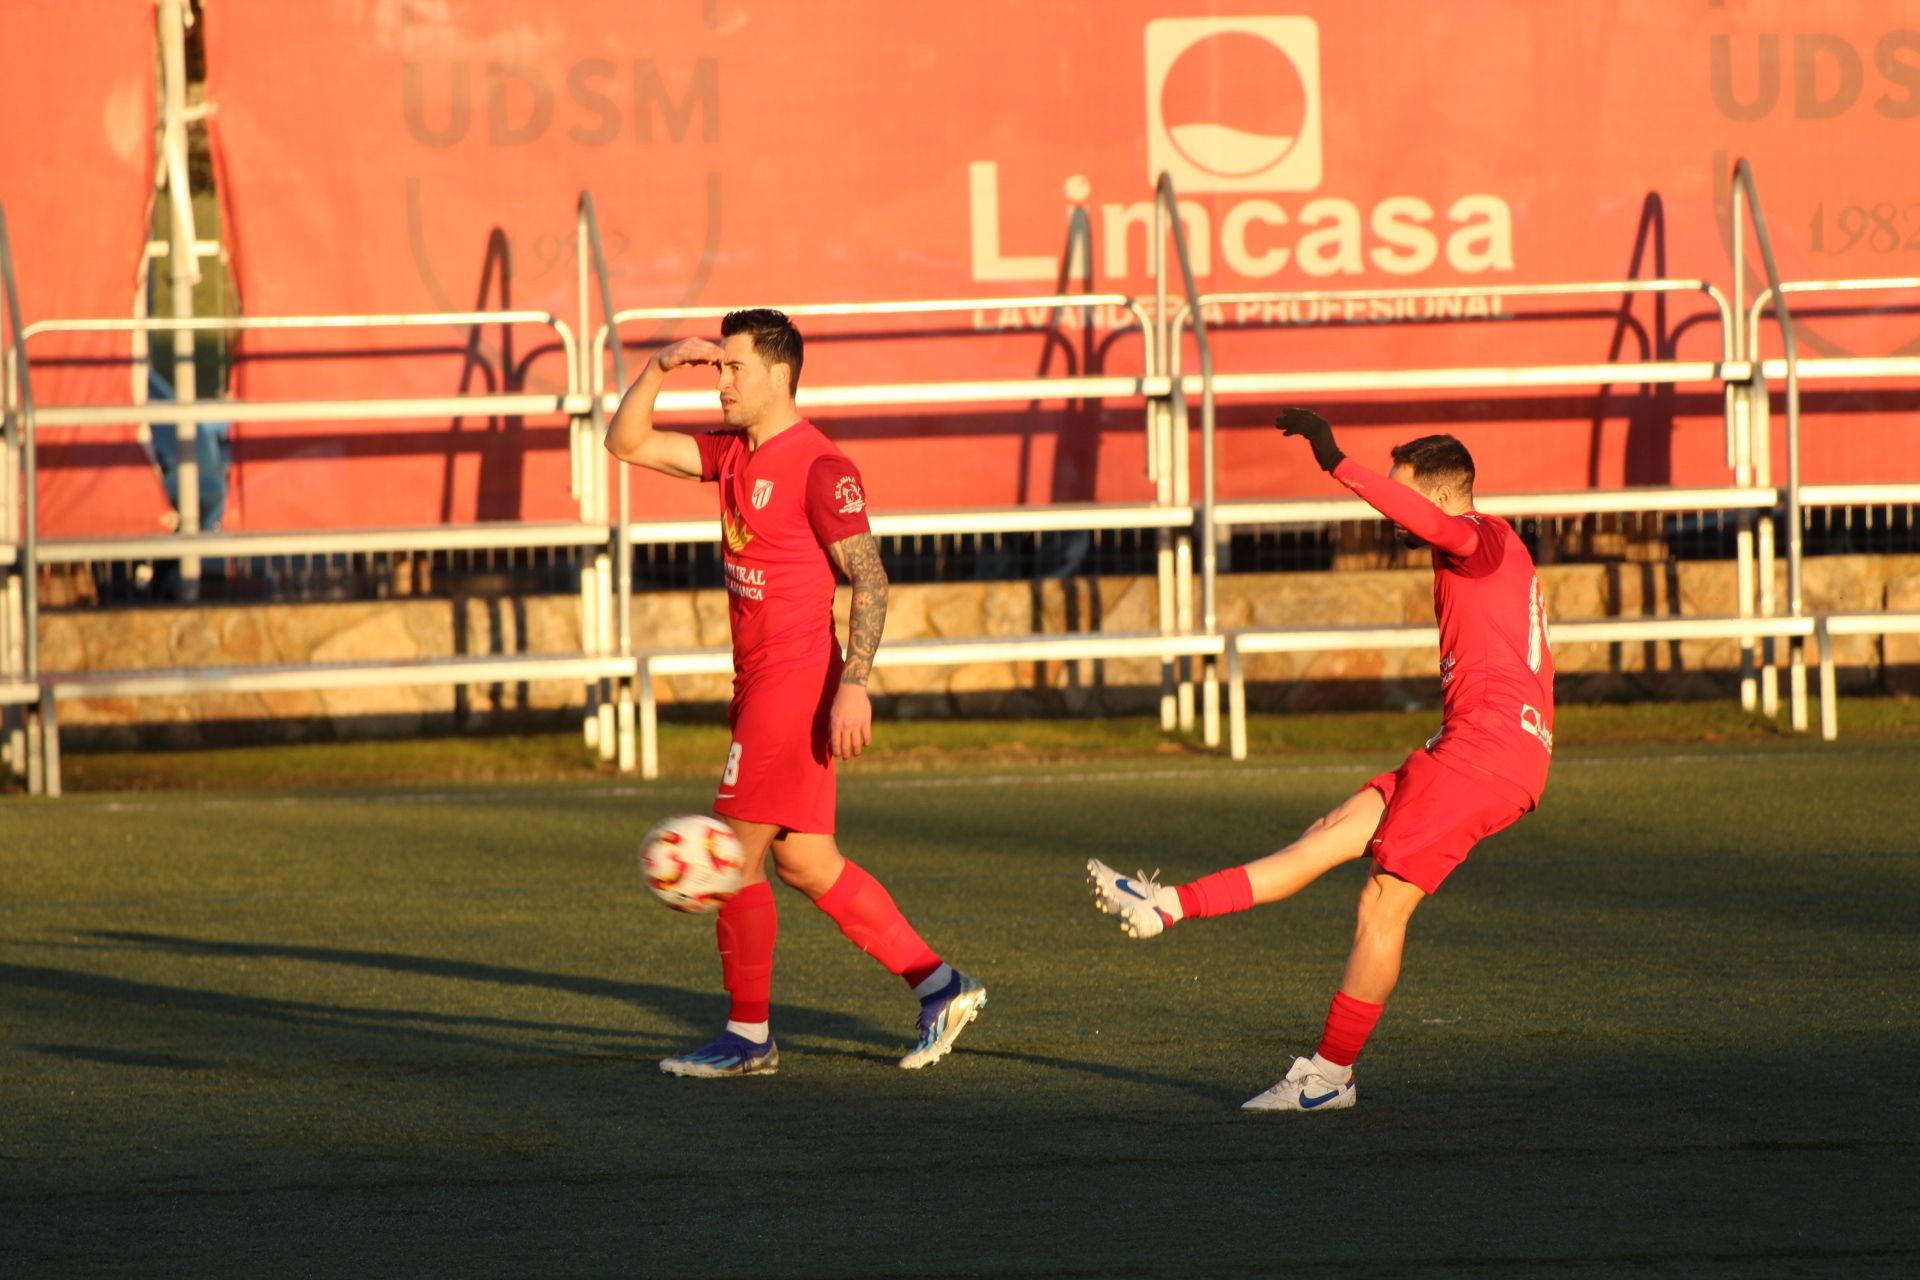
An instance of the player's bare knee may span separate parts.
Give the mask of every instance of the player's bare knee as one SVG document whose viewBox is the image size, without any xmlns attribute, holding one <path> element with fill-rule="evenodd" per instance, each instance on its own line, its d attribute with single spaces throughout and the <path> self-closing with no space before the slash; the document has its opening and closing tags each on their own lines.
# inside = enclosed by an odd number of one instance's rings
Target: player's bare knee
<svg viewBox="0 0 1920 1280">
<path fill-rule="evenodd" d="M 1425 894 L 1410 883 L 1389 875 L 1374 874 L 1360 895 L 1357 911 L 1357 931 L 1362 934 L 1377 931 L 1403 931 Z"/>
<path fill-rule="evenodd" d="M 775 844 L 773 848 L 775 870 L 782 882 L 815 899 L 829 891 L 844 870 L 845 860 L 831 841 L 822 842 L 808 839 L 790 838 Z"/>
<path fill-rule="evenodd" d="M 813 898 L 817 898 L 831 887 L 831 880 L 825 877 L 818 866 L 810 864 L 792 865 L 785 861 L 777 860 L 775 864 L 775 872 L 783 883 Z"/>
<path fill-rule="evenodd" d="M 1369 788 L 1351 796 L 1326 814 L 1312 822 L 1302 834 L 1310 836 L 1345 826 L 1363 826 L 1368 833 L 1377 825 L 1384 808 L 1377 792 Z M 1364 849 L 1364 840 L 1359 847 Z"/>
</svg>

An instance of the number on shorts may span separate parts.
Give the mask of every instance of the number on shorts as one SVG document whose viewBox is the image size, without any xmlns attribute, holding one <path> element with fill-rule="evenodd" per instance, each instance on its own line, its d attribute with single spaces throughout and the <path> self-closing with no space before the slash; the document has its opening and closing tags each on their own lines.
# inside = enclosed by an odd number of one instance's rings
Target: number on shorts
<svg viewBox="0 0 1920 1280">
<path fill-rule="evenodd" d="M 1549 645 L 1548 626 L 1543 593 L 1537 575 L 1532 582 L 1530 593 L 1527 652 L 1529 669 L 1536 673 L 1540 671 L 1544 657 Z"/>
<path fill-rule="evenodd" d="M 722 784 L 729 786 L 735 785 L 738 780 L 742 750 L 741 743 L 734 742 L 730 748 L 722 778 Z"/>
</svg>

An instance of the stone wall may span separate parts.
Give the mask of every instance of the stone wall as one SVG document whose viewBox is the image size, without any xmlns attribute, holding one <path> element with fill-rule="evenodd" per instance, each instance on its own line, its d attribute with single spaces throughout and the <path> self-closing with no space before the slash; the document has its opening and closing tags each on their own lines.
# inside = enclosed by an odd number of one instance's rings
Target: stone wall
<svg viewBox="0 0 1920 1280">
<path fill-rule="evenodd" d="M 461 653 L 566 652 L 579 648 L 578 599 L 568 596 L 327 604 L 167 607 L 43 613 L 42 669 L 50 671 L 423 658 Z M 549 682 L 458 690 L 442 687 L 92 701 L 66 705 L 62 719 L 84 742 L 192 744 L 214 741 L 423 731 L 448 725 L 552 719 L 583 702 L 579 685 Z M 1084 579 L 896 586 L 886 631 L 892 639 L 1092 630 L 1144 631 L 1157 625 L 1156 584 L 1151 578 Z M 1158 698 L 1159 665 L 1151 660 L 882 669 L 873 679 L 885 715 L 1116 713 L 1148 709 Z M 1222 627 L 1420 622 L 1432 619 L 1430 571 L 1410 570 L 1225 576 L 1219 582 Z M 1247 666 L 1253 705 L 1291 709 L 1420 704 L 1437 698 L 1435 651 L 1256 655 Z M 1734 613 L 1734 569 L 1724 561 L 1548 566 L 1540 571 L 1552 618 L 1640 615 Z M 1729 641 L 1657 645 L 1559 645 L 1554 649 L 1563 700 L 1634 694 L 1713 696 L 1725 692 L 1738 663 L 1738 646 Z M 1920 610 L 1920 556 L 1821 557 L 1806 562 L 1805 595 L 1808 610 Z M 714 591 L 646 593 L 633 600 L 633 633 L 637 647 L 678 647 L 727 643 L 726 593 Z M 1841 639 L 1843 688 L 1913 692 L 1920 687 L 1920 637 Z M 657 683 L 663 701 L 716 704 L 728 696 L 726 677 L 683 677 Z M 1785 602 L 1784 566 L 1780 569 L 1777 598 Z"/>
</svg>

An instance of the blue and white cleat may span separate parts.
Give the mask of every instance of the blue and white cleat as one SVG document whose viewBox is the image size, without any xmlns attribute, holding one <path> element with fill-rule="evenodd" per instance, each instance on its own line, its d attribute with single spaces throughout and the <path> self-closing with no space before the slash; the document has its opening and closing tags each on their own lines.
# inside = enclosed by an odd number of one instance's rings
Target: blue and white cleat
<svg viewBox="0 0 1920 1280">
<path fill-rule="evenodd" d="M 1320 1072 L 1309 1058 L 1297 1058 L 1285 1078 L 1273 1087 L 1242 1104 L 1242 1109 L 1260 1111 L 1317 1111 L 1350 1108 L 1357 1102 L 1357 1081 L 1351 1076 L 1343 1083 L 1335 1083 Z"/>
<path fill-rule="evenodd" d="M 987 1002 L 987 991 L 983 984 L 955 969 L 952 981 L 943 993 L 923 1002 L 918 1021 L 919 1039 L 916 1047 L 898 1062 L 901 1068 L 911 1070 L 923 1068 L 937 1062 L 949 1052 L 961 1031 L 976 1018 Z"/>
<path fill-rule="evenodd" d="M 759 1044 L 728 1030 L 710 1044 L 686 1054 L 661 1060 L 661 1072 L 678 1076 L 704 1078 L 775 1074 L 778 1068 L 779 1057 L 776 1044 L 771 1037 Z"/>
<path fill-rule="evenodd" d="M 1138 873 L 1133 877 L 1122 876 L 1109 866 L 1097 859 L 1089 859 L 1087 865 L 1088 876 L 1097 907 L 1107 914 L 1119 916 L 1123 930 L 1130 938 L 1143 939 L 1155 937 L 1182 917 L 1177 890 L 1159 884 L 1156 877 Z"/>
</svg>

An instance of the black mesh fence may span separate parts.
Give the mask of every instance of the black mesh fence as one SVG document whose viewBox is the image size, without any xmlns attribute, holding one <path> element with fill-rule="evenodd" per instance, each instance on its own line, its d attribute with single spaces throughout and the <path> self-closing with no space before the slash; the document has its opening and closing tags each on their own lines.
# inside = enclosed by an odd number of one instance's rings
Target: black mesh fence
<svg viewBox="0 0 1920 1280">
<path fill-rule="evenodd" d="M 347 601 L 488 594 L 562 594 L 576 591 L 591 553 L 573 547 L 502 550 L 325 554 L 203 560 L 199 600 L 206 603 Z M 1089 531 L 919 535 L 881 538 L 882 552 L 891 578 L 900 584 L 1153 574 L 1163 536 L 1156 530 Z M 1539 564 L 1638 562 L 1733 559 L 1741 516 L 1726 511 L 1517 517 L 1512 520 Z M 1280 573 L 1418 567 L 1426 554 L 1397 547 L 1385 522 L 1375 519 L 1306 525 L 1236 526 L 1223 532 L 1219 569 L 1224 573 Z M 173 561 L 103 561 L 45 567 L 41 575 L 42 607 L 59 610 L 174 603 L 182 598 L 179 565 Z M 1803 513 L 1804 550 L 1808 556 L 1920 553 L 1920 523 L 1911 504 L 1806 509 Z M 634 584 L 637 590 L 711 589 L 723 584 L 718 544 L 666 544 L 635 547 Z M 1776 544 L 1785 552 L 1784 520 L 1776 515 Z"/>
</svg>

